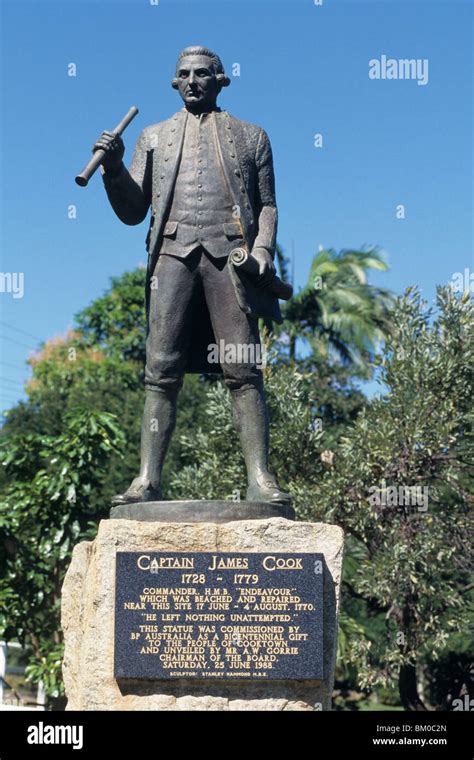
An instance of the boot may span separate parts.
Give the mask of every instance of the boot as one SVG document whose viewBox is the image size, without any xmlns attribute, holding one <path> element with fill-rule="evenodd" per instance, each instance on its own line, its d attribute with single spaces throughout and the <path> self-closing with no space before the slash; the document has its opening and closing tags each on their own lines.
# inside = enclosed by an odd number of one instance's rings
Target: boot
<svg viewBox="0 0 474 760">
<path fill-rule="evenodd" d="M 263 386 L 251 386 L 244 389 L 231 389 L 234 418 L 241 443 L 248 476 L 248 486 L 246 499 L 250 501 L 261 501 L 282 504 L 291 504 L 291 496 L 279 487 L 275 477 L 268 469 L 269 435 L 269 422 Z"/>
<path fill-rule="evenodd" d="M 176 410 L 178 390 L 168 388 L 155 391 L 145 390 L 145 403 L 142 421 L 141 434 L 141 461 L 140 472 L 138 476 L 124 493 L 113 497 L 112 502 L 114 506 L 139 502 L 157 501 L 162 500 L 161 485 L 161 475 L 164 461 L 176 420 Z"/>
</svg>

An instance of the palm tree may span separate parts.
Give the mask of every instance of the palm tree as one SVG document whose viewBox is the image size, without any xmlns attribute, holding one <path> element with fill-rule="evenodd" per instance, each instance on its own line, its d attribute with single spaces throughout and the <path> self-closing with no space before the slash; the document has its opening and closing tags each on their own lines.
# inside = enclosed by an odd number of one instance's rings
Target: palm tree
<svg viewBox="0 0 474 760">
<path fill-rule="evenodd" d="M 315 354 L 325 357 L 331 357 L 363 369 L 376 351 L 377 346 L 391 330 L 391 312 L 395 299 L 388 290 L 370 285 L 367 280 L 368 269 L 386 271 L 388 267 L 377 248 L 365 251 L 328 249 L 319 251 L 313 258 L 307 283 L 283 308 L 284 324 L 279 328 L 280 336 L 283 332 L 288 336 L 290 359 L 295 359 L 297 339 L 303 339 Z M 278 248 L 277 257 L 283 277 L 287 276 L 288 262 L 282 251 Z"/>
</svg>

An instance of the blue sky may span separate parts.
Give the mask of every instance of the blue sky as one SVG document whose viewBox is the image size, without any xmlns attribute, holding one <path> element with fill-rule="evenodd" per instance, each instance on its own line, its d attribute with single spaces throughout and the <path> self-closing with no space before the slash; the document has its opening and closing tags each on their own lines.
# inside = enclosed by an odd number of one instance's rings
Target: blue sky
<svg viewBox="0 0 474 760">
<path fill-rule="evenodd" d="M 427 299 L 432 299 L 437 284 L 449 282 L 454 272 L 472 269 L 472 4 L 462 2 L 324 1 L 320 7 L 311 0 L 266 0 L 205 2 L 121 0 L 11 2 L 2 0 L 1 143 L 1 230 L 2 272 L 24 272 L 24 297 L 0 292 L 1 408 L 6 409 L 22 396 L 22 384 L 30 373 L 24 361 L 41 340 L 65 333 L 73 324 L 74 314 L 107 289 L 110 278 L 145 261 L 146 223 L 132 229 L 121 224 L 110 209 L 98 174 L 86 189 L 75 186 L 74 177 L 88 158 L 91 145 L 102 129 L 112 128 L 133 103 L 141 110 L 125 135 L 127 162 L 141 128 L 166 118 L 183 106 L 170 84 L 178 51 L 188 44 L 204 44 L 218 51 L 233 82 L 221 95 L 219 104 L 237 117 L 263 126 L 271 138 L 274 154 L 280 222 L 278 240 L 288 254 L 294 251 L 295 286 L 303 285 L 317 246 L 343 248 L 376 245 L 386 251 L 391 272 L 373 276 L 372 281 L 401 293 L 407 285 L 418 284 Z M 368 60 L 382 57 L 428 59 L 429 82 L 423 86 L 412 80 L 371 80 Z M 314 148 L 314 134 L 323 134 L 323 148 Z M 405 205 L 405 219 L 396 219 L 396 205 Z M 67 218 L 70 204 L 77 207 L 77 219 Z M 67 76 L 70 62 L 77 66 L 76 77 Z M 234 63 L 240 64 L 240 76 L 231 75 Z"/>
</svg>

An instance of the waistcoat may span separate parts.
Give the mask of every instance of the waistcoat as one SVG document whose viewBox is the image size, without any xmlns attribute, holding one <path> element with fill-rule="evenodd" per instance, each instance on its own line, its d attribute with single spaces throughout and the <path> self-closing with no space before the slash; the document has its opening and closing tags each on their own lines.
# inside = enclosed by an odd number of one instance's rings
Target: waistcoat
<svg viewBox="0 0 474 760">
<path fill-rule="evenodd" d="M 215 113 L 211 112 L 199 115 L 189 114 L 184 137 L 182 153 L 172 197 L 171 205 L 164 231 L 163 241 L 160 252 L 184 257 L 201 244 L 214 256 L 218 257 L 228 255 L 232 249 L 243 242 L 242 229 L 238 218 L 233 218 L 233 200 L 223 171 L 218 142 L 216 138 Z"/>
</svg>

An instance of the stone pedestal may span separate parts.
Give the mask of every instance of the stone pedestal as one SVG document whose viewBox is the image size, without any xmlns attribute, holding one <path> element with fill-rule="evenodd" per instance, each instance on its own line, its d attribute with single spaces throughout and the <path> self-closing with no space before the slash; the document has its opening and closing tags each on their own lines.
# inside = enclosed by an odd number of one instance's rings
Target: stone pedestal
<svg viewBox="0 0 474 760">
<path fill-rule="evenodd" d="M 101 521 L 96 540 L 76 545 L 62 591 L 62 626 L 65 638 L 65 652 L 63 671 L 69 710 L 329 710 L 331 705 L 337 638 L 337 611 L 339 600 L 343 544 L 343 532 L 339 527 L 321 523 L 302 523 L 277 517 L 268 519 L 241 520 L 224 524 L 155 522 L 115 519 Z M 116 552 L 141 552 L 145 550 L 159 552 L 288 552 L 324 554 L 326 566 L 324 577 L 324 679 L 319 681 L 237 680 L 204 680 L 188 679 L 118 682 L 114 677 L 114 605 Z"/>
</svg>

